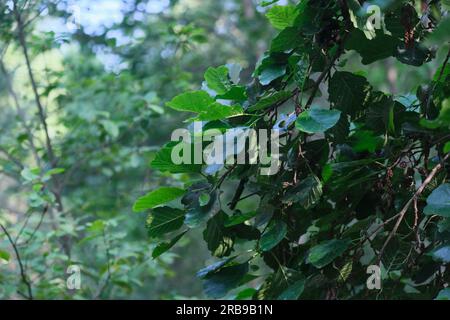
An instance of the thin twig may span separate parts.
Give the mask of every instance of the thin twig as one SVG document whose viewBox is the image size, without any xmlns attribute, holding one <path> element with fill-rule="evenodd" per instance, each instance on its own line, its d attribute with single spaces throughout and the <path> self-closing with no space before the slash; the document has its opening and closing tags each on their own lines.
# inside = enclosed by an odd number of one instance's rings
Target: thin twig
<svg viewBox="0 0 450 320">
<path fill-rule="evenodd" d="M 392 217 L 388 219 L 380 224 L 369 234 L 365 236 L 363 240 L 361 240 L 356 246 L 355 244 L 355 248 L 359 246 L 364 244 L 366 241 L 370 241 L 370 239 L 381 231 L 382 228 L 399 217 L 400 214 L 397 214 Z"/>
<path fill-rule="evenodd" d="M 97 299 L 105 289 L 107 286 L 112 276 L 110 263 L 111 257 L 110 259 L 109 242 L 107 241 L 105 229 L 103 229 L 103 239 L 105 247 L 105 251 L 107 259 L 107 276 L 103 283 L 102 284 L 98 289 L 93 299 Z"/>
<path fill-rule="evenodd" d="M 240 199 L 245 187 L 246 182 L 247 184 L 248 178 L 242 178 L 240 181 L 233 198 L 229 206 L 230 209 L 233 210 L 235 209 L 238 203 L 241 199 Z"/>
<path fill-rule="evenodd" d="M 26 241 L 20 244 L 21 245 L 26 245 L 30 243 L 34 238 L 37 232 L 40 228 L 43 222 L 45 216 L 49 209 L 49 207 L 50 206 L 46 205 L 43 210 L 39 221 L 37 225 L 29 237 Z M 17 237 L 16 242 L 18 241 L 19 237 Z"/>
<path fill-rule="evenodd" d="M 237 200 L 239 201 L 236 202 L 239 202 L 254 196 L 257 195 L 259 195 L 259 192 L 254 192 L 249 194 L 245 196 L 244 196 Z M 231 205 L 231 201 L 228 205 L 230 206 Z"/>
<path fill-rule="evenodd" d="M 407 212 L 409 208 L 414 202 L 423 192 L 428 184 L 432 181 L 436 174 L 444 167 L 445 161 L 450 157 L 450 153 L 447 153 L 442 162 L 437 165 L 431 172 L 422 184 L 417 190 L 413 196 L 405 205 L 398 215 L 398 219 L 393 229 L 390 233 L 383 246 L 378 256 L 378 264 L 380 264 L 383 254 L 387 246 L 396 233 Z"/>
<path fill-rule="evenodd" d="M 4 148 L 1 145 L 0 148 L 0 152 L 4 154 L 7 158 L 9 160 L 15 164 L 18 168 L 22 170 L 24 167 L 22 163 L 10 153 Z"/>
<path fill-rule="evenodd" d="M 13 98 L 15 108 L 20 119 L 26 132 L 28 141 L 30 145 L 31 151 L 38 166 L 41 167 L 41 160 L 38 154 L 37 149 L 34 142 L 34 137 L 31 130 L 30 126 L 28 125 L 25 117 L 25 113 L 21 107 L 19 102 L 19 98 L 14 90 L 10 76 L 4 64 L 2 59 L 0 59 L 0 70 L 3 74 L 6 80 L 6 85 L 9 95 Z"/>
<path fill-rule="evenodd" d="M 24 283 L 27 288 L 28 293 L 28 297 L 26 297 L 30 300 L 33 300 L 33 296 L 32 289 L 31 285 L 27 278 L 27 277 L 22 261 L 19 251 L 11 236 L 5 227 L 0 223 L 0 227 L 3 231 L 8 239 L 16 255 L 17 260 L 19 265 L 22 282 Z"/>
<path fill-rule="evenodd" d="M 221 186 L 225 180 L 232 171 L 237 167 L 237 164 L 235 164 L 229 168 L 221 177 L 218 182 L 215 188 L 213 189 L 220 189 Z"/>
<path fill-rule="evenodd" d="M 419 232 L 419 224 L 420 214 L 418 208 L 418 202 L 417 198 L 415 198 L 413 203 L 414 211 L 414 219 L 413 230 L 415 234 L 417 244 L 417 248 L 420 248 L 422 245 Z"/>
<path fill-rule="evenodd" d="M 38 90 L 38 88 L 33 71 L 26 41 L 25 30 L 25 22 L 16 1 L 13 1 L 13 11 L 17 25 L 17 36 L 25 58 L 26 66 L 37 108 L 40 121 L 44 132 L 46 149 L 51 167 L 54 168 L 57 164 L 57 159 L 55 155 L 50 136 L 46 117 L 45 113 Z M 64 210 L 61 193 L 62 187 L 58 178 L 55 176 L 51 178 L 55 185 L 52 191 L 55 197 L 58 211 L 62 213 Z M 70 242 L 69 237 L 62 237 L 62 244 L 65 252 L 70 258 Z"/>
<path fill-rule="evenodd" d="M 22 16 L 14 2 L 14 11 L 15 17 L 18 27 L 18 39 L 24 55 L 28 73 L 30 80 L 36 103 L 38 110 L 39 117 L 44 130 L 48 155 L 52 166 L 56 166 L 56 160 L 52 144 L 49 133 L 47 121 L 45 114 L 38 91 L 37 86 L 32 69 L 31 62 L 25 37 L 24 28 L 24 21 L 22 20 Z"/>
</svg>

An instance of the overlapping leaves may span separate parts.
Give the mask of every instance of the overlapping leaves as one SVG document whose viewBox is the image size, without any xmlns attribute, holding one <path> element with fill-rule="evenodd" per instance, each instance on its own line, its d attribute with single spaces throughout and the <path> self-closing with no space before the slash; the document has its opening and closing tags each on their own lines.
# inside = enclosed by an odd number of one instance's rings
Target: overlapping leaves
<svg viewBox="0 0 450 320">
<path fill-rule="evenodd" d="M 359 289 L 366 265 L 377 262 L 376 251 L 384 245 L 386 233 L 379 223 L 396 215 L 414 193 L 430 172 L 430 167 L 443 158 L 440 150 L 445 150 L 448 106 L 447 70 L 444 66 L 431 83 L 436 93 L 430 96 L 430 88 L 424 88 L 425 93 L 410 100 L 374 89 L 362 72 L 351 72 L 344 59 L 332 61 L 335 53 L 359 55 L 364 66 L 388 58 L 394 58 L 410 67 L 423 65 L 432 58 L 430 49 L 423 40 L 427 36 L 420 25 L 413 37 L 414 47 L 405 47 L 405 25 L 396 20 L 407 12 L 409 21 L 419 23 L 417 13 L 405 2 L 383 6 L 386 21 L 383 29 L 366 31 L 362 7 L 352 0 L 350 24 L 339 3 L 323 1 L 302 1 L 296 6 L 272 6 L 267 13 L 268 19 L 279 32 L 253 73 L 254 81 L 247 87 L 238 85 L 227 66 L 207 69 L 203 90 L 179 95 L 167 104 L 170 108 L 197 113 L 197 119 L 218 125 L 215 120 L 232 128 L 276 128 L 288 136 L 281 149 L 281 170 L 273 177 L 258 176 L 257 166 L 221 166 L 209 171 L 209 176 L 192 185 L 183 197 L 184 212 L 183 223 L 190 227 L 204 226 L 203 236 L 212 255 L 220 258 L 237 255 L 220 261 L 200 271 L 198 276 L 204 280 L 205 291 L 210 297 L 223 298 L 230 291 L 253 279 L 260 279 L 256 288 L 248 288 L 240 296 L 271 299 L 323 298 L 323 292 L 334 286 L 342 288 L 342 297 L 360 297 L 364 289 Z M 384 261 L 392 261 L 389 286 L 398 281 L 409 282 L 409 275 L 402 276 L 401 262 L 407 258 L 410 244 L 431 236 L 408 216 L 407 223 L 396 231 L 409 241 L 394 235 L 394 241 L 387 241 Z M 446 174 L 433 177 L 434 188 L 425 202 L 419 198 L 415 211 L 448 219 L 449 192 Z M 449 262 L 448 224 L 441 220 L 436 240 L 439 244 L 422 257 L 430 265 Z M 178 169 L 158 154 L 152 167 L 172 172 L 200 173 L 197 166 Z M 226 201 L 222 188 L 229 180 L 240 180 L 239 188 L 229 187 L 235 194 Z M 257 273 L 253 262 L 266 264 L 273 271 L 267 276 Z M 245 206 L 239 207 L 239 201 L 259 197 L 254 203 L 258 208 L 245 211 Z M 182 227 L 177 219 L 171 227 L 159 230 L 161 234 Z M 423 143 L 429 148 L 426 156 L 411 152 L 423 148 Z M 311 101 L 323 94 L 318 108 Z M 328 96 L 322 92 L 325 81 L 328 85 Z M 162 244 L 163 249 L 173 246 L 173 241 Z M 414 225 L 413 232 L 407 231 L 405 225 Z M 314 73 L 320 74 L 323 82 L 318 81 Z M 412 255 L 421 244 L 416 242 Z M 436 158 L 430 162 L 430 150 Z M 344 284 L 354 289 L 346 291 Z M 313 94 L 309 101 L 303 97 Z M 429 168 L 416 169 L 423 164 Z M 290 108 L 288 113 L 279 112 Z"/>
</svg>

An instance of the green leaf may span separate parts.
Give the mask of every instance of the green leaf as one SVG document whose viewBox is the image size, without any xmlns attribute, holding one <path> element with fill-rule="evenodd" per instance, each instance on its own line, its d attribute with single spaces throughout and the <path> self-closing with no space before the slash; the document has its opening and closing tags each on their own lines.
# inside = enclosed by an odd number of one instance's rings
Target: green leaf
<svg viewBox="0 0 450 320">
<path fill-rule="evenodd" d="M 428 46 L 433 45 L 441 45 L 450 41 L 450 33 L 447 31 L 450 30 L 450 17 L 446 17 L 440 21 L 438 25 L 433 31 L 426 39 L 426 43 L 424 43 Z"/>
<path fill-rule="evenodd" d="M 446 244 L 448 245 L 443 245 L 433 250 L 430 254 L 433 258 L 434 260 L 439 261 L 445 263 L 445 264 L 450 263 L 450 245 Z"/>
<path fill-rule="evenodd" d="M 257 212 L 255 211 L 253 212 L 251 212 L 243 214 L 241 213 L 237 213 L 232 216 L 228 218 L 225 224 L 225 227 L 230 227 L 241 224 L 253 218 L 257 215 Z"/>
<path fill-rule="evenodd" d="M 300 131 L 308 133 L 322 133 L 333 127 L 339 120 L 342 112 L 335 110 L 331 110 L 315 109 L 315 108 L 306 111 L 300 114 L 296 122 L 296 126 Z"/>
<path fill-rule="evenodd" d="M 326 164 L 322 169 L 322 171 L 321 173 L 323 182 L 325 183 L 330 179 L 333 174 L 333 170 L 330 164 Z"/>
<path fill-rule="evenodd" d="M 301 273 L 296 270 L 291 269 L 280 266 L 277 270 L 269 275 L 266 279 L 264 283 L 260 287 L 256 296 L 257 299 L 273 300 L 283 298 L 282 294 L 286 293 L 285 297 L 289 298 L 289 297 L 295 295 L 295 291 L 299 292 L 301 288 L 301 284 L 297 282 L 304 280 L 305 278 Z M 295 290 L 288 290 L 290 285 L 297 284 Z"/>
<path fill-rule="evenodd" d="M 383 141 L 381 137 L 374 135 L 372 131 L 364 130 L 357 130 L 351 137 L 353 149 L 357 152 L 362 152 L 367 151 L 373 153 L 381 146 Z"/>
<path fill-rule="evenodd" d="M 215 91 L 218 95 L 222 95 L 226 93 L 230 89 L 231 85 L 230 81 L 228 77 L 228 68 L 225 66 L 221 66 L 216 68 L 211 68 L 213 67 L 208 68 L 204 76 L 207 84 L 209 88 Z"/>
<path fill-rule="evenodd" d="M 246 88 L 243 86 L 233 86 L 230 90 L 223 94 L 219 95 L 216 96 L 217 99 L 227 100 L 240 101 L 238 102 L 247 100 L 247 95 Z"/>
<path fill-rule="evenodd" d="M 184 195 L 185 194 L 185 190 L 177 188 L 171 187 L 162 187 L 149 193 L 144 196 L 139 198 L 135 203 L 133 207 L 133 212 L 141 212 L 146 210 L 151 209 L 176 199 Z"/>
<path fill-rule="evenodd" d="M 280 0 L 263 0 L 258 4 L 262 7 L 266 7 L 271 5 L 279 1 Z"/>
<path fill-rule="evenodd" d="M 44 177 L 45 176 L 49 176 L 48 177 L 55 175 L 61 174 L 65 172 L 65 169 L 63 168 L 54 168 L 49 170 L 45 173 Z"/>
<path fill-rule="evenodd" d="M 186 215 L 185 223 L 190 227 L 195 227 L 220 211 L 220 204 L 218 199 L 218 195 L 216 190 L 212 190 L 212 186 L 208 183 L 204 182 L 200 182 L 192 185 L 188 190 L 187 194 L 182 198 L 182 202 L 186 209 L 187 210 Z M 209 196 L 209 202 L 205 204 L 201 203 L 200 199 L 206 192 Z"/>
<path fill-rule="evenodd" d="M 440 221 L 439 221 L 437 225 L 438 226 L 438 230 L 441 234 L 442 233 L 449 231 L 450 233 L 450 218 L 445 218 Z"/>
<path fill-rule="evenodd" d="M 441 0 L 443 8 L 447 9 L 445 10 L 450 10 L 450 0 Z"/>
<path fill-rule="evenodd" d="M 181 210 L 173 208 L 167 207 L 159 207 L 154 209 L 147 219 L 147 227 L 149 236 L 153 238 L 157 238 L 162 236 L 168 233 L 179 229 L 183 224 L 185 217 L 185 212 Z"/>
<path fill-rule="evenodd" d="M 220 212 L 217 214 L 208 221 L 206 228 L 203 233 L 203 237 L 207 244 L 208 248 L 214 256 L 221 258 L 222 257 L 230 255 L 233 249 L 234 238 L 225 228 L 224 224 L 227 218 L 227 214 Z"/>
<path fill-rule="evenodd" d="M 308 88 L 308 86 L 307 82 L 309 77 L 309 73 L 308 71 L 310 63 L 309 58 L 306 54 L 301 55 L 297 54 L 296 55 L 292 55 L 289 59 L 289 63 L 292 69 L 294 74 L 293 78 L 298 85 L 299 85 L 301 90 L 304 91 Z"/>
<path fill-rule="evenodd" d="M 266 16 L 274 27 L 278 29 L 282 29 L 293 26 L 293 25 L 298 14 L 298 12 L 295 6 L 291 5 L 284 6 L 280 6 L 276 5 L 271 8 L 266 14 Z"/>
<path fill-rule="evenodd" d="M 279 91 L 281 92 L 277 92 L 270 96 L 260 99 L 255 105 L 251 106 L 248 110 L 252 112 L 255 111 L 262 110 L 285 101 L 289 99 L 292 95 L 290 92 L 284 91 Z"/>
<path fill-rule="evenodd" d="M 347 142 L 347 139 L 350 132 L 350 124 L 347 115 L 343 114 L 340 118 L 336 125 L 332 128 L 327 131 L 327 136 L 330 137 L 331 141 L 335 143 L 336 144 L 343 144 Z"/>
<path fill-rule="evenodd" d="M 390 57 L 394 55 L 396 47 L 399 42 L 399 40 L 391 36 L 378 32 L 375 38 L 370 41 L 361 30 L 355 29 L 346 43 L 345 48 L 348 50 L 355 50 L 361 55 L 363 64 L 370 64 L 378 60 L 384 59 Z"/>
<path fill-rule="evenodd" d="M 329 90 L 330 101 L 333 103 L 335 108 L 342 111 L 343 113 L 348 114 L 354 119 L 364 109 L 366 100 L 367 99 L 371 89 L 370 85 L 364 77 L 347 72 L 335 72 L 331 80 Z"/>
<path fill-rule="evenodd" d="M 103 232 L 106 226 L 105 221 L 101 220 L 97 220 L 93 222 L 92 222 L 90 226 L 87 229 L 88 232 L 95 234 L 95 233 L 99 233 Z"/>
<path fill-rule="evenodd" d="M 439 128 L 450 129 L 450 99 L 447 99 L 443 101 L 442 106 L 440 110 L 439 115 L 436 119 L 433 120 L 421 119 L 420 124 L 424 127 L 430 129 L 437 129 Z"/>
<path fill-rule="evenodd" d="M 445 154 L 450 152 L 450 141 L 449 141 L 447 142 L 446 142 L 444 146 L 443 151 Z"/>
<path fill-rule="evenodd" d="M 115 139 L 116 138 L 119 136 L 119 129 L 118 125 L 114 122 L 110 120 L 101 120 L 100 123 L 103 127 L 106 132 L 113 138 Z"/>
<path fill-rule="evenodd" d="M 241 114 L 242 114 L 242 107 L 238 105 L 230 106 L 226 106 L 216 102 L 206 91 L 194 91 L 181 94 L 172 99 L 170 102 L 166 103 L 167 106 L 179 111 L 183 111 L 196 113 L 199 115 L 192 120 L 207 121 L 218 120 Z"/>
<path fill-rule="evenodd" d="M 260 241 L 260 246 L 261 250 L 265 251 L 269 251 L 273 248 L 283 240 L 287 233 L 287 227 L 286 223 L 280 220 L 273 220 L 269 225 L 267 229 L 262 235 Z"/>
<path fill-rule="evenodd" d="M 338 257 L 343 254 L 350 244 L 351 242 L 348 240 L 340 240 L 335 239 L 323 242 L 316 246 L 312 248 L 308 256 L 308 261 L 314 266 L 319 269 L 324 267 L 330 263 Z"/>
<path fill-rule="evenodd" d="M 272 41 L 270 49 L 271 52 L 282 52 L 290 50 L 295 48 L 301 45 L 304 40 L 300 37 L 300 33 L 297 28 L 293 27 L 288 27 L 280 32 Z"/>
<path fill-rule="evenodd" d="M 194 164 L 194 159 L 192 151 L 191 164 L 177 164 L 173 163 L 172 158 L 172 152 L 175 146 L 181 142 L 171 142 L 163 147 L 156 155 L 154 159 L 151 163 L 151 168 L 164 172 L 177 173 L 197 173 L 201 172 L 202 165 L 198 164 Z M 192 144 L 192 150 L 194 147 Z"/>
<path fill-rule="evenodd" d="M 301 181 L 298 185 L 291 189 L 287 191 L 283 199 L 283 203 L 287 203 L 292 202 L 301 204 L 306 210 L 312 207 L 317 204 L 321 197 L 323 192 L 322 184 L 316 175 L 311 175 Z"/>
<path fill-rule="evenodd" d="M 205 193 L 201 194 L 199 198 L 199 203 L 201 207 L 206 206 L 209 202 L 211 198 L 209 194 L 208 193 Z"/>
<path fill-rule="evenodd" d="M 152 254 L 152 258 L 155 259 L 157 258 L 169 250 L 185 235 L 187 231 L 185 231 L 183 232 L 172 239 L 171 241 L 167 242 L 160 243 L 153 251 Z"/>
<path fill-rule="evenodd" d="M 305 286 L 305 279 L 300 279 L 288 287 L 278 298 L 278 300 L 296 300 L 300 297 L 304 290 Z"/>
<path fill-rule="evenodd" d="M 273 81 L 285 75 L 286 73 L 286 66 L 284 65 L 270 65 L 262 70 L 259 77 L 260 82 L 263 86 L 268 85 Z"/>
<path fill-rule="evenodd" d="M 8 252 L 1 250 L 0 251 L 0 262 L 6 263 L 9 262 L 10 258 L 10 254 Z"/>
<path fill-rule="evenodd" d="M 370 103 L 366 112 L 367 115 L 366 120 L 366 126 L 373 131 L 378 134 L 395 134 L 395 121 L 404 111 L 404 106 L 398 102 L 395 102 L 392 97 L 385 94 L 381 92 L 373 92 L 371 96 Z"/>
<path fill-rule="evenodd" d="M 402 23 L 402 10 L 401 6 L 398 10 L 386 12 L 385 16 L 384 17 L 384 22 L 386 26 L 386 28 L 391 34 L 393 36 L 400 39 L 404 37 L 405 33 L 405 28 L 403 24 Z M 415 21 L 414 24 L 418 23 L 420 21 Z M 418 20 L 416 16 L 415 18 Z"/>
<path fill-rule="evenodd" d="M 21 176 L 27 181 L 30 182 L 36 180 L 40 178 L 39 173 L 40 175 L 40 169 L 37 168 L 33 169 L 28 168 L 24 168 L 21 172 Z"/>
<path fill-rule="evenodd" d="M 243 263 L 245 264 L 240 264 L 222 268 L 218 271 L 212 274 L 206 275 L 204 283 L 204 291 L 207 296 L 217 299 L 224 297 L 229 291 L 239 286 L 244 277 L 248 271 L 248 263 Z"/>
<path fill-rule="evenodd" d="M 424 209 L 424 213 L 427 215 L 438 215 L 444 217 L 450 217 L 450 184 L 446 183 L 441 185 L 433 191 L 427 199 L 427 205 Z"/>
<path fill-rule="evenodd" d="M 226 106 L 219 103 L 214 103 L 201 113 L 195 118 L 191 119 L 193 121 L 206 121 L 221 120 L 235 116 L 243 114 L 243 110 L 240 105 Z"/>
<path fill-rule="evenodd" d="M 433 82 L 434 81 L 438 83 L 441 84 L 445 82 L 448 76 L 450 76 L 450 65 L 448 64 L 446 64 L 444 68 L 444 66 L 441 66 L 437 69 L 433 78 Z"/>
<path fill-rule="evenodd" d="M 238 293 L 234 299 L 235 300 L 242 300 L 251 299 L 257 292 L 257 290 L 253 288 L 247 288 Z"/>
<path fill-rule="evenodd" d="M 337 280 L 341 283 L 346 281 L 350 275 L 353 269 L 353 261 L 348 261 L 339 271 L 339 280 Z"/>
<path fill-rule="evenodd" d="M 201 113 L 206 111 L 209 106 L 216 102 L 207 92 L 203 91 L 193 91 L 191 92 L 183 93 L 173 98 L 170 102 L 166 103 L 167 106 L 176 110 L 180 111 L 184 111 L 197 113 Z"/>
<path fill-rule="evenodd" d="M 435 300 L 450 300 L 450 288 L 447 288 L 443 289 L 439 292 L 437 298 L 436 296 Z"/>
</svg>

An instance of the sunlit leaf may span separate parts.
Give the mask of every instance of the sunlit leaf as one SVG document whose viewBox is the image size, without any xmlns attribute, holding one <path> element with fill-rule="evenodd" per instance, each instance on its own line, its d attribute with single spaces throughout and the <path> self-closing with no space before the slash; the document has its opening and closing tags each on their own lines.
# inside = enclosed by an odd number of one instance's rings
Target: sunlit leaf
<svg viewBox="0 0 450 320">
<path fill-rule="evenodd" d="M 266 15 L 270 22 L 274 27 L 278 29 L 283 29 L 292 26 L 298 14 L 296 7 L 291 5 L 285 6 L 280 6 L 276 5 L 271 8 L 266 14 Z"/>
<path fill-rule="evenodd" d="M 161 205 L 181 197 L 185 194 L 185 190 L 177 188 L 171 187 L 162 187 L 149 193 L 144 196 L 139 198 L 135 203 L 133 207 L 133 211 L 139 212 L 154 208 Z"/>
</svg>

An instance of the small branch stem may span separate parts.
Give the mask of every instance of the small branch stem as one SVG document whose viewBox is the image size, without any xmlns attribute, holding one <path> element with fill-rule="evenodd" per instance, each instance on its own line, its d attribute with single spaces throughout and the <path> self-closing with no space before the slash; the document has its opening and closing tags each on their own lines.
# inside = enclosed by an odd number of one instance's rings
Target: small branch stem
<svg viewBox="0 0 450 320">
<path fill-rule="evenodd" d="M 240 199 L 245 187 L 246 182 L 247 184 L 248 178 L 242 178 L 240 181 L 233 198 L 229 206 L 230 209 L 233 210 L 235 209 L 238 203 L 241 199 Z"/>
<path fill-rule="evenodd" d="M 33 300 L 33 296 L 32 289 L 31 285 L 27 278 L 27 277 L 22 261 L 20 254 L 17 247 L 7 229 L 1 224 L 0 223 L 0 227 L 5 234 L 12 247 L 14 251 L 19 265 L 22 282 L 24 283 L 26 287 L 28 292 L 28 296 L 26 297 L 30 300 Z"/>
<path fill-rule="evenodd" d="M 378 255 L 378 264 L 380 264 L 383 254 L 387 246 L 396 233 L 407 212 L 410 207 L 423 192 L 427 186 L 433 179 L 440 170 L 444 167 L 445 163 L 450 156 L 449 152 L 443 159 L 443 161 L 436 166 L 427 177 L 420 187 L 417 190 L 413 196 L 405 205 L 398 215 L 398 219 L 394 227 L 390 233 Z"/>
<path fill-rule="evenodd" d="M 48 128 L 47 120 L 45 114 L 38 91 L 37 86 L 33 72 L 26 42 L 24 30 L 24 23 L 22 19 L 22 16 L 17 7 L 15 2 L 14 4 L 14 11 L 15 17 L 18 27 L 18 37 L 19 43 L 22 49 L 25 59 L 28 73 L 30 80 L 36 103 L 38 110 L 39 117 L 44 130 L 48 155 L 52 166 L 56 166 L 56 160 L 51 141 Z"/>
</svg>

